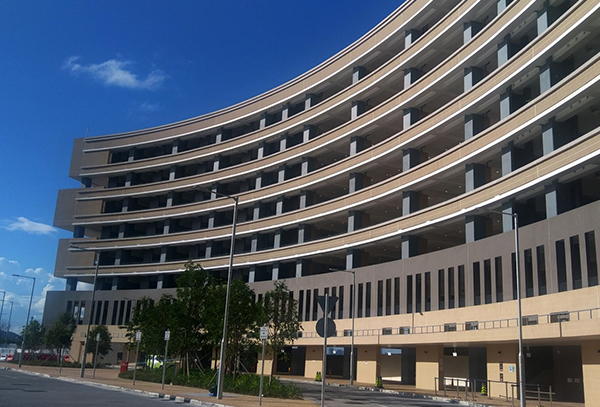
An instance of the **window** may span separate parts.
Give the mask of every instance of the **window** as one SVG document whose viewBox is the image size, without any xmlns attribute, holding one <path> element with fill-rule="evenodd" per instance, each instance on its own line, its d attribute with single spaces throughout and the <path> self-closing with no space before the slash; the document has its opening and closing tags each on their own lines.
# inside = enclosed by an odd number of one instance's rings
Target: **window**
<svg viewBox="0 0 600 407">
<path fill-rule="evenodd" d="M 421 275 L 420 273 L 416 275 L 416 282 L 415 286 L 416 296 L 416 312 L 422 312 L 422 273 Z"/>
<path fill-rule="evenodd" d="M 557 268 L 558 288 L 559 292 L 567 291 L 567 277 L 566 264 L 565 245 L 564 240 L 560 240 L 555 242 L 556 252 L 556 264 Z"/>
<path fill-rule="evenodd" d="M 448 323 L 444 324 L 444 332 L 453 332 L 457 331 L 456 323 Z"/>
<path fill-rule="evenodd" d="M 399 330 L 399 334 L 403 335 L 410 334 L 410 327 L 400 327 Z"/>
<path fill-rule="evenodd" d="M 442 310 L 445 308 L 445 290 L 444 269 L 440 269 L 439 271 L 438 269 L 438 293 L 439 309 Z"/>
<path fill-rule="evenodd" d="M 400 312 L 400 279 L 401 278 L 398 277 L 394 278 L 394 315 L 398 315 Z"/>
<path fill-rule="evenodd" d="M 304 290 L 300 290 L 299 294 L 298 305 L 298 317 L 299 321 L 302 321 L 303 319 L 304 305 Z"/>
<path fill-rule="evenodd" d="M 383 314 L 383 280 L 379 280 L 377 283 L 377 316 L 382 316 Z"/>
<path fill-rule="evenodd" d="M 391 284 L 391 279 L 386 279 L 385 286 L 385 315 L 391 315 Z"/>
<path fill-rule="evenodd" d="M 546 272 L 545 261 L 545 251 L 543 245 L 536 248 L 537 271 L 538 279 L 538 295 L 543 295 L 547 294 Z"/>
<path fill-rule="evenodd" d="M 465 276 L 464 265 L 459 265 L 458 268 L 458 273 L 459 295 L 459 307 L 465 307 L 465 299 L 466 295 L 465 286 Z"/>
<path fill-rule="evenodd" d="M 492 292 L 491 269 L 491 262 L 488 258 L 487 260 L 484 260 L 484 289 L 485 303 L 488 304 L 492 302 Z"/>
<path fill-rule="evenodd" d="M 344 329 L 343 334 L 345 337 L 349 337 L 352 336 L 352 330 L 350 329 Z"/>
<path fill-rule="evenodd" d="M 550 316 L 550 323 L 566 322 L 570 320 L 570 316 L 569 312 L 558 312 L 556 313 L 552 313 Z"/>
<path fill-rule="evenodd" d="M 305 320 L 308 321 L 310 320 L 311 312 L 310 308 L 311 302 L 311 292 L 310 290 L 306 290 L 306 296 L 305 315 Z"/>
<path fill-rule="evenodd" d="M 525 285 L 526 291 L 525 293 L 527 298 L 533 297 L 533 267 L 532 250 L 527 248 L 524 252 L 525 279 Z"/>
<path fill-rule="evenodd" d="M 537 325 L 538 323 L 538 315 L 529 315 L 531 316 L 526 316 L 522 317 L 522 324 L 523 326 L 532 325 Z"/>
<path fill-rule="evenodd" d="M 344 306 L 344 286 L 339 286 L 338 293 L 339 297 L 338 304 L 338 318 L 341 319 L 345 316 L 343 316 Z"/>
<path fill-rule="evenodd" d="M 413 311 L 413 299 L 412 280 L 413 276 L 407 276 L 407 280 L 406 289 L 407 297 L 406 295 L 407 301 L 406 305 L 407 309 L 407 313 L 412 313 Z"/>
<path fill-rule="evenodd" d="M 472 321 L 470 322 L 465 322 L 465 330 L 478 330 L 478 321 Z"/>
<path fill-rule="evenodd" d="M 589 232 L 585 233 L 586 256 L 586 260 L 588 272 L 588 286 L 594 286 L 598 285 L 598 274 L 597 259 L 595 241 L 595 234 L 593 230 Z"/>
<path fill-rule="evenodd" d="M 312 321 L 316 321 L 318 318 L 318 308 L 319 310 L 318 301 L 318 289 L 314 289 L 313 292 L 313 297 L 312 316 Z"/>
<path fill-rule="evenodd" d="M 516 261 L 516 257 L 515 253 L 512 253 L 511 256 L 512 277 L 513 300 L 517 300 L 517 286 Z"/>
<path fill-rule="evenodd" d="M 365 303 L 365 317 L 370 317 L 371 315 L 371 283 L 369 282 L 367 283 L 366 284 Z"/>
<path fill-rule="evenodd" d="M 480 269 L 480 263 L 478 262 L 474 262 L 473 265 L 473 285 L 474 301 L 474 305 L 480 305 L 481 303 L 481 291 L 480 286 L 481 288 Z"/>
<path fill-rule="evenodd" d="M 338 300 L 332 309 L 331 314 L 330 312 L 331 318 L 331 319 L 335 319 L 336 317 L 336 313 L 337 307 L 340 301 L 339 302 L 339 297 Z M 332 287 L 331 290 L 331 297 L 336 297 L 337 292 L 337 288 L 336 287 Z M 330 299 L 331 301 L 331 298 Z"/>
<path fill-rule="evenodd" d="M 451 267 L 448 270 L 448 299 L 449 303 L 448 304 L 448 308 L 451 309 L 455 308 L 455 284 L 454 269 L 455 268 Z"/>
<path fill-rule="evenodd" d="M 572 279 L 573 289 L 577 289 L 582 288 L 582 274 L 581 265 L 580 250 L 579 237 L 578 235 L 570 237 L 571 262 L 572 274 Z"/>
<path fill-rule="evenodd" d="M 425 311 L 430 311 L 431 309 L 431 272 L 426 272 L 425 275 Z"/>
<path fill-rule="evenodd" d="M 495 258 L 495 268 L 496 290 L 496 301 L 498 302 L 502 302 L 503 300 L 503 285 L 502 262 L 502 256 L 501 258 L 500 256 Z"/>
<path fill-rule="evenodd" d="M 363 316 L 363 284 L 361 283 L 359 284 L 358 285 L 358 290 L 357 297 L 358 301 L 357 310 L 357 317 L 360 318 Z"/>
<path fill-rule="evenodd" d="M 382 328 L 382 335 L 392 335 L 392 328 Z"/>
</svg>

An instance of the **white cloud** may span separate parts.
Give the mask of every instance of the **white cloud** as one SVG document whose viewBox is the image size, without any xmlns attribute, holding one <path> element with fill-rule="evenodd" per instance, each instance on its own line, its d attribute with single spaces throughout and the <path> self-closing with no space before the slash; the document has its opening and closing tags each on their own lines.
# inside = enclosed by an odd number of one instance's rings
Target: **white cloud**
<svg viewBox="0 0 600 407">
<path fill-rule="evenodd" d="M 153 103 L 143 102 L 139 107 L 139 110 L 145 112 L 155 112 L 163 109 L 159 102 Z"/>
<path fill-rule="evenodd" d="M 107 61 L 95 64 L 84 65 L 77 63 L 78 57 L 74 56 L 67 59 L 63 64 L 63 68 L 75 74 L 82 73 L 89 74 L 95 79 L 107 85 L 115 86 L 132 89 L 154 89 L 158 87 L 162 84 L 166 77 L 162 71 L 158 70 L 154 70 L 149 73 L 145 79 L 142 79 L 128 69 L 132 62 L 112 59 Z"/>
<path fill-rule="evenodd" d="M 14 231 L 18 230 L 33 234 L 37 234 L 46 235 L 51 234 L 56 232 L 55 228 L 49 225 L 32 221 L 24 217 L 18 217 L 16 222 L 12 222 L 7 226 L 5 226 L 5 230 Z M 18 264 L 17 262 L 14 263 Z"/>
<path fill-rule="evenodd" d="M 33 268 L 29 268 L 25 270 L 25 273 L 34 274 L 39 275 L 45 272 L 45 271 L 43 268 L 39 267 L 34 269 Z"/>
</svg>

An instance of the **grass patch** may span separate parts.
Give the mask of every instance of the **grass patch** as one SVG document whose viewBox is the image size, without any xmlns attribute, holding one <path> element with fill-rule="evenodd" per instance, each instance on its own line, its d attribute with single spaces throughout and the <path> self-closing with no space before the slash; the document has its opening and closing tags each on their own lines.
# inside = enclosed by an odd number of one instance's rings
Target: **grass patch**
<svg viewBox="0 0 600 407">
<path fill-rule="evenodd" d="M 165 383 L 209 390 L 214 386 L 217 380 L 216 372 L 212 370 L 194 371 L 188 377 L 179 373 L 173 379 L 173 369 L 166 368 Z M 233 375 L 226 375 L 224 379 L 223 391 L 239 394 L 258 396 L 260 385 L 260 376 L 255 374 L 237 374 L 234 379 Z M 263 386 L 263 397 L 290 399 L 302 399 L 301 390 L 292 383 L 287 384 L 281 382 L 275 378 L 269 384 L 269 377 L 265 376 Z M 153 382 L 158 383 L 162 383 L 162 370 L 138 370 L 136 374 L 136 380 Z M 119 373 L 119 377 L 125 379 L 133 379 L 133 371 Z"/>
</svg>

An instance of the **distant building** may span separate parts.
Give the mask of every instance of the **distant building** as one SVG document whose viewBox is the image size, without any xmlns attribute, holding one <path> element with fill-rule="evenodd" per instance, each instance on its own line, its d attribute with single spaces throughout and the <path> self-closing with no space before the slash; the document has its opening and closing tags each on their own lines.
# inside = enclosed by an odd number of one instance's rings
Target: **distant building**
<svg viewBox="0 0 600 407">
<path fill-rule="evenodd" d="M 218 194 L 238 195 L 240 202 L 234 276 L 248 282 L 258 295 L 272 288 L 272 280 L 285 279 L 299 302 L 304 331 L 287 351 L 292 358 L 277 365 L 277 372 L 313 377 L 321 370 L 322 340 L 315 334 L 315 321 L 322 316 L 315 297 L 327 293 L 340 299 L 334 311 L 337 336 L 329 339 L 329 375 L 348 378 L 350 362 L 352 269 L 356 274 L 356 381 L 374 384 L 377 376 L 428 389 L 462 379 L 489 380 L 488 392 L 502 396 L 518 378 L 517 293 L 513 214 L 518 214 L 526 382 L 552 388 L 557 400 L 583 401 L 600 399 L 600 293 L 598 285 L 598 246 L 600 231 L 600 0 L 409 0 L 362 38 L 310 71 L 266 93 L 220 111 L 151 129 L 75 140 L 70 176 L 82 182 L 81 188 L 59 191 L 54 225 L 73 231 L 73 238 L 60 241 L 54 275 L 67 279 L 67 291 L 48 293 L 44 321 L 52 321 L 64 311 L 74 312 L 79 323 L 109 324 L 116 342 L 126 341 L 118 326 L 129 320 L 134 300 L 144 295 L 158 296 L 172 289 L 188 258 L 224 277 L 226 273 L 234 202 Z M 95 251 L 100 251 L 97 302 L 90 308 L 88 292 L 74 291 L 78 281 L 92 282 Z M 75 343 L 82 343 L 84 327 L 78 327 Z"/>
</svg>

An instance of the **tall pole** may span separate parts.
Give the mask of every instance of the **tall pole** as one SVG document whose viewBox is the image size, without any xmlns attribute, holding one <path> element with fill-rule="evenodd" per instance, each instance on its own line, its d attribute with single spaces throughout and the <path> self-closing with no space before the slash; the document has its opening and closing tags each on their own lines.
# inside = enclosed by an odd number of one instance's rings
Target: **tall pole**
<svg viewBox="0 0 600 407">
<path fill-rule="evenodd" d="M 353 385 L 354 381 L 354 353 L 355 319 L 356 291 L 355 270 L 347 270 L 346 272 L 352 273 L 353 279 L 351 291 L 351 301 L 350 305 L 351 309 L 351 341 L 350 364 L 350 385 Z"/>
<path fill-rule="evenodd" d="M 168 349 L 168 345 L 170 337 L 170 331 L 168 328 L 164 336 L 166 344 L 165 345 L 165 353 L 163 361 L 163 371 L 162 376 L 161 389 L 164 390 L 165 377 L 166 371 L 167 359 Z"/>
<path fill-rule="evenodd" d="M 233 263 L 235 247 L 235 239 L 237 219 L 238 205 L 239 200 L 237 196 L 233 196 L 217 193 L 218 195 L 222 195 L 234 200 L 234 206 L 232 226 L 231 242 L 229 262 L 226 296 L 223 326 L 223 331 L 220 351 L 220 355 L 218 376 L 217 399 L 222 399 L 223 395 L 223 387 L 225 368 L 226 353 L 228 312 L 230 297 L 230 291 L 232 276 Z"/>
<path fill-rule="evenodd" d="M 520 403 L 520 407 L 525 407 L 525 388 L 524 384 L 525 380 L 525 372 L 523 354 L 522 322 L 521 294 L 520 263 L 518 225 L 518 216 L 516 212 L 512 214 L 513 218 L 514 234 L 516 257 L 516 265 L 515 269 L 516 273 L 517 287 L 518 315 L 518 341 L 519 351 L 518 355 L 519 361 L 519 381 Z"/>
<path fill-rule="evenodd" d="M 96 365 L 97 361 L 99 344 L 100 338 L 100 333 L 97 333 L 95 338 L 96 342 L 94 358 L 93 367 L 93 378 L 95 378 Z"/>
<path fill-rule="evenodd" d="M 328 293 L 325 294 L 324 317 L 324 336 L 323 334 L 324 339 L 323 352 L 322 368 L 321 381 L 321 407 L 325 407 L 324 401 L 325 385 L 326 378 L 327 360 L 327 349 L 328 327 L 328 317 L 329 297 Z"/>
<path fill-rule="evenodd" d="M 137 362 L 138 360 L 139 346 L 141 339 L 141 331 L 137 331 L 136 334 L 136 354 L 134 363 L 133 378 L 133 385 L 135 385 L 136 380 Z"/>
<path fill-rule="evenodd" d="M 8 343 L 8 336 L 10 331 L 11 319 L 13 307 L 13 301 L 8 301 L 6 302 L 10 302 L 11 306 L 9 314 L 9 316 L 7 328 L 5 336 L 5 342 L 4 340 L 5 347 Z"/>
<path fill-rule="evenodd" d="M 2 303 L 0 307 L 0 326 L 1 328 L 1 323 L 2 319 L 3 311 L 4 304 L 6 292 L 4 291 L 2 291 L 3 293 Z"/>
<path fill-rule="evenodd" d="M 97 279 L 99 268 L 99 260 L 100 252 L 101 251 L 97 250 L 95 256 L 95 271 L 92 290 L 90 303 L 89 307 L 90 311 L 88 314 L 88 322 L 86 330 L 86 334 L 84 340 L 84 344 L 80 375 L 81 378 L 84 378 L 85 372 L 85 368 L 87 355 L 87 351 L 88 337 L 89 337 L 92 320 L 91 310 L 93 309 L 93 305 L 95 300 L 95 295 Z"/>
<path fill-rule="evenodd" d="M 29 324 L 30 313 L 34 291 L 35 283 L 36 279 L 33 277 L 25 276 L 21 275 L 14 274 L 12 275 L 21 278 L 25 278 L 32 279 L 33 281 L 28 311 L 25 327 L 23 334 L 20 354 L 18 367 L 21 368 L 25 342 L 27 325 Z"/>
</svg>

